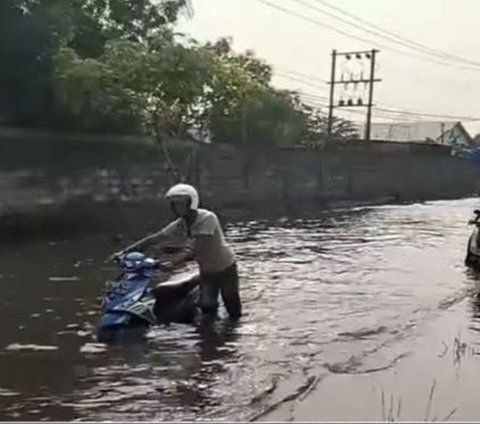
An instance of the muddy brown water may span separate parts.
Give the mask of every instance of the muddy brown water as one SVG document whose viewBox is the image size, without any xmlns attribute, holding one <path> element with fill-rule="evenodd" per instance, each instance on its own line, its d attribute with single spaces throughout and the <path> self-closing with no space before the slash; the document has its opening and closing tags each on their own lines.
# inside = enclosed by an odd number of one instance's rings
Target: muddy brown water
<svg viewBox="0 0 480 424">
<path fill-rule="evenodd" d="M 382 360 L 378 353 L 388 345 L 389 352 L 417 326 L 475 293 L 473 279 L 463 266 L 466 241 L 470 230 L 465 224 L 478 200 L 464 200 L 400 206 L 387 206 L 322 212 L 315 220 L 289 220 L 235 223 L 228 226 L 228 238 L 238 255 L 245 315 L 236 326 L 227 322 L 222 309 L 220 318 L 214 325 L 201 327 L 178 325 L 152 328 L 142 339 L 112 346 L 97 345 L 94 334 L 103 282 L 116 274 L 115 268 L 101 263 L 113 247 L 109 238 L 101 236 L 47 243 L 24 243 L 1 248 L 0 257 L 0 420 L 162 420 L 253 419 L 285 400 L 297 396 L 308 396 L 308 390 L 322 382 L 321 376 L 327 373 L 355 373 L 388 367 L 393 358 Z"/>
</svg>

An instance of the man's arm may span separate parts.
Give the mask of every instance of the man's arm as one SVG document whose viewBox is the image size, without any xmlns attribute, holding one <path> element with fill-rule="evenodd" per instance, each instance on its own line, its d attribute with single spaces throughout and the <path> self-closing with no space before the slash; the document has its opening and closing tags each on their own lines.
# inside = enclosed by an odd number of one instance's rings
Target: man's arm
<svg viewBox="0 0 480 424">
<path fill-rule="evenodd" d="M 187 262 L 193 260 L 195 257 L 193 250 L 191 247 L 187 247 L 177 256 L 172 260 L 168 261 L 170 262 L 164 265 L 166 269 L 174 269 L 183 265 Z"/>
<path fill-rule="evenodd" d="M 144 249 L 152 246 L 162 241 L 168 240 L 169 238 L 174 236 L 177 228 L 177 223 L 178 222 L 174 221 L 161 230 L 155 233 L 151 234 L 144 238 L 130 245 L 124 249 L 119 252 L 117 252 L 110 257 L 110 261 L 114 259 L 120 255 L 127 253 L 135 249 Z"/>
<path fill-rule="evenodd" d="M 123 250 L 122 253 L 126 253 L 133 250 L 138 249 L 144 249 L 152 246 L 163 240 L 167 239 L 168 235 L 165 233 L 164 229 L 161 230 L 146 237 L 130 245 Z"/>
<path fill-rule="evenodd" d="M 213 236 L 218 225 L 219 226 L 218 220 L 214 214 L 212 214 L 203 220 L 198 228 L 197 228 L 195 236 L 195 242 L 199 250 L 202 250 L 210 248 Z M 179 256 L 172 261 L 168 265 L 169 268 L 175 268 L 182 265 L 186 262 L 194 259 L 195 257 L 193 246 L 190 242 Z"/>
</svg>

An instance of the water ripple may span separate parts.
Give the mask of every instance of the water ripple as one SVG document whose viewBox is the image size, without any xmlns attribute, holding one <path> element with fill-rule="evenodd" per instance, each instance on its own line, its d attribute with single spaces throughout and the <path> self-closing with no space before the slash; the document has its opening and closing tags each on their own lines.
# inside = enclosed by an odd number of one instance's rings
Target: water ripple
<svg viewBox="0 0 480 424">
<path fill-rule="evenodd" d="M 98 265 L 90 258 L 103 255 L 110 247 L 104 238 L 62 244 L 63 263 L 58 261 L 58 248 L 35 245 L 25 248 L 23 254 L 36 259 L 28 270 L 18 265 L 19 257 L 15 255 L 0 257 L 0 270 L 19 284 L 2 284 L 0 297 L 13 304 L 0 310 L 4 323 L 8 314 L 13 325 L 1 331 L 0 340 L 3 346 L 23 346 L 15 356 L 8 348 L 1 358 L 0 418 L 15 419 L 45 418 L 65 420 L 148 420 L 177 421 L 220 419 L 242 420 L 260 413 L 283 399 L 299 396 L 313 387 L 325 372 L 372 372 L 391 366 L 409 352 L 398 352 L 394 357 L 380 359 L 371 355 L 407 336 L 417 324 L 468 297 L 475 316 L 472 327 L 476 332 L 480 326 L 480 297 L 472 287 L 474 277 L 465 272 L 462 263 L 468 228 L 464 225 L 476 203 L 471 200 L 415 205 L 360 208 L 319 213 L 318 219 L 283 219 L 275 222 L 255 221 L 228 225 L 227 236 L 238 256 L 245 315 L 236 326 L 221 318 L 214 326 L 197 327 L 178 325 L 154 327 L 137 342 L 107 348 L 91 340 L 102 282 L 111 276 L 111 270 L 98 271 Z M 59 275 L 79 275 L 76 284 L 53 284 L 47 280 L 52 268 Z M 41 346 L 57 348 L 59 352 L 49 363 L 49 355 L 36 353 Z M 26 300 L 20 287 L 27 287 L 33 293 Z M 33 320 L 30 315 L 49 310 Z M 24 346 L 36 346 L 28 355 Z M 29 370 L 19 378 L 17 369 Z M 72 270 L 72 263 L 83 265 Z M 56 319 L 50 321 L 54 309 Z"/>
</svg>

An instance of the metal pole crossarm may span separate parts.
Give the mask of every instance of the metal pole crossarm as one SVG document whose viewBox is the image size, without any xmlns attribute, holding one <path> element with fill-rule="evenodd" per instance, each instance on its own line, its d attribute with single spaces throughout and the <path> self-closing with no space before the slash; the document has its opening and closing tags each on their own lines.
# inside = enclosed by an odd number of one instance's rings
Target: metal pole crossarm
<svg viewBox="0 0 480 424">
<path fill-rule="evenodd" d="M 366 79 L 361 79 L 357 80 L 347 80 L 339 81 L 327 82 L 327 84 L 341 84 L 360 83 L 382 82 L 382 79 L 372 79 L 374 80 Z"/>
<path fill-rule="evenodd" d="M 373 52 L 377 53 L 379 50 L 374 49 L 372 50 L 360 51 L 342 52 L 337 52 L 336 54 L 337 56 L 344 55 L 348 55 L 365 54 L 370 54 Z"/>
<path fill-rule="evenodd" d="M 360 105 L 356 104 L 352 104 L 350 105 L 346 104 L 344 105 L 333 105 L 332 108 L 346 108 L 361 107 L 365 107 L 367 108 L 371 106 L 368 104 L 362 104 Z M 376 105 L 370 105 L 373 107 Z"/>
<path fill-rule="evenodd" d="M 341 108 L 367 107 L 367 118 L 365 134 L 365 140 L 370 141 L 373 100 L 373 90 L 375 82 L 381 82 L 382 80 L 375 77 L 375 68 L 376 54 L 380 52 L 379 50 L 373 49 L 372 50 L 352 52 L 338 52 L 334 49 L 332 53 L 331 79 L 328 83 L 330 87 L 329 106 L 327 137 L 328 141 L 331 141 L 333 132 L 333 124 L 334 118 L 333 113 L 334 109 Z M 370 74 L 368 79 L 363 78 L 339 81 L 336 80 L 336 60 L 338 56 L 343 56 L 356 55 L 358 60 L 362 58 L 357 56 L 365 54 L 370 60 Z M 360 84 L 363 83 L 369 85 L 368 103 L 364 104 L 362 99 L 359 99 L 356 103 L 352 98 L 346 101 L 342 100 L 340 104 L 335 104 L 335 97 L 334 93 L 335 85 L 340 84 L 348 85 L 349 84 Z"/>
</svg>

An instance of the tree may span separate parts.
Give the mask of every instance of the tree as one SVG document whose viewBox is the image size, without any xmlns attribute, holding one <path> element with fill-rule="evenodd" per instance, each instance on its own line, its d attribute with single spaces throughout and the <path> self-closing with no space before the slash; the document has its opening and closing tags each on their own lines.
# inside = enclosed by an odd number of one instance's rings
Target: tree
<svg viewBox="0 0 480 424">
<path fill-rule="evenodd" d="M 209 89 L 204 97 L 203 109 L 204 113 L 204 125 L 208 127 L 212 135 L 214 141 L 231 143 L 239 145 L 248 142 L 248 146 L 265 146 L 279 144 L 285 144 L 296 141 L 304 129 L 303 117 L 295 108 L 293 100 L 288 92 L 276 90 L 270 85 L 272 70 L 271 66 L 256 57 L 253 52 L 237 53 L 233 52 L 230 40 L 223 38 L 214 43 L 207 43 L 205 48 L 211 55 L 214 66 L 213 76 Z"/>
<path fill-rule="evenodd" d="M 66 121 L 67 129 L 80 131 L 109 132 L 114 128 L 116 132 L 121 133 L 137 132 L 141 130 L 140 118 L 143 106 L 140 101 L 133 92 L 126 90 L 118 83 L 116 71 L 110 63 L 95 59 L 89 58 L 84 59 L 78 56 L 74 50 L 69 48 L 62 48 L 56 57 L 57 73 L 58 100 L 69 113 L 70 117 Z"/>
<path fill-rule="evenodd" d="M 14 0 L 5 0 L 0 3 L 0 61 L 1 65 L 0 70 L 0 119 L 4 122 L 15 125 L 37 125 L 49 120 L 53 100 L 52 95 L 51 78 L 53 66 L 51 58 L 57 47 L 57 41 L 49 26 L 45 16 L 30 13 L 28 9 L 30 5 L 28 1 Z"/>
<path fill-rule="evenodd" d="M 271 66 L 259 59 L 250 51 L 241 54 L 233 52 L 230 39 L 223 38 L 214 43 L 207 43 L 205 48 L 213 54 L 216 68 L 214 82 L 211 90 L 206 98 L 205 119 L 215 141 L 241 144 L 244 138 L 249 138 L 249 145 L 280 145 L 293 144 L 316 145 L 322 144 L 327 134 L 327 117 L 318 110 L 304 104 L 295 92 L 276 90 L 270 85 L 272 74 Z M 356 129 L 350 121 L 335 118 L 333 126 L 333 137 L 340 139 L 352 139 L 358 137 Z"/>
<path fill-rule="evenodd" d="M 212 114 L 211 129 L 215 141 L 242 145 L 247 142 L 246 147 L 269 147 L 299 143 L 306 130 L 305 121 L 302 116 L 293 106 L 290 96 L 283 92 L 276 91 L 270 88 L 262 88 L 245 97 L 235 108 L 230 110 L 228 115 L 214 108 Z"/>
<path fill-rule="evenodd" d="M 112 44 L 125 41 L 146 45 L 173 25 L 181 13 L 190 12 L 188 0 L 22 0 L 1 0 L 0 5 L 0 78 L 0 120 L 8 124 L 26 126 L 57 126 L 75 129 L 127 130 L 138 129 L 138 102 L 128 106 L 134 93 L 121 91 L 119 85 L 114 83 L 117 71 L 101 64 L 112 49 Z M 65 101 L 75 91 L 89 91 L 83 97 L 82 106 L 76 101 L 72 113 L 64 107 L 69 103 Z M 67 65 L 70 58 L 67 74 L 55 74 L 60 69 L 59 64 Z M 67 84 L 70 93 L 62 93 Z M 72 86 L 74 80 L 79 85 L 76 89 Z M 64 80 L 68 74 L 70 84 Z"/>
<path fill-rule="evenodd" d="M 174 32 L 174 25 L 181 13 L 191 13 L 189 0 L 3 0 L 0 4 L 0 59 L 3 65 L 0 71 L 0 118 L 9 123 L 24 125 L 41 125 L 77 131 L 96 131 L 126 133 L 153 132 L 159 140 L 174 137 L 182 137 L 192 128 L 211 134 L 214 141 L 261 146 L 295 144 L 318 145 L 326 136 L 326 117 L 316 110 L 305 105 L 295 93 L 275 89 L 271 85 L 272 67 L 249 51 L 238 53 L 233 51 L 231 40 L 224 38 L 204 45 L 179 38 Z M 335 120 L 334 138 L 356 138 L 356 131 L 349 121 Z"/>
<path fill-rule="evenodd" d="M 251 76 L 257 82 L 265 86 L 270 83 L 272 75 L 272 67 L 264 61 L 256 57 L 253 51 L 249 50 L 242 54 L 235 53 L 232 48 L 232 40 L 228 38 L 221 38 L 214 43 L 209 42 L 205 44 L 205 48 L 213 53 L 216 57 L 224 62 L 226 62 L 237 65 Z"/>
<path fill-rule="evenodd" d="M 80 124 L 89 130 L 105 130 L 104 126 L 118 128 L 118 123 L 123 123 L 123 130 L 131 132 L 146 131 L 153 131 L 164 136 L 182 136 L 188 127 L 195 124 L 199 113 L 196 108 L 204 92 L 204 87 L 209 78 L 211 65 L 203 50 L 194 46 L 186 46 L 176 42 L 170 30 L 165 30 L 148 44 L 132 41 L 112 41 L 106 45 L 104 54 L 98 59 L 82 59 L 70 48 L 61 49 L 57 59 L 57 68 L 64 104 L 76 114 Z"/>
<path fill-rule="evenodd" d="M 103 54 L 107 43 L 114 40 L 126 40 L 136 42 L 147 42 L 158 35 L 165 27 L 172 26 L 182 13 L 192 14 L 190 0 L 106 0 L 34 0 L 30 8 L 33 13 L 42 13 L 49 16 L 56 24 L 54 30 L 63 37 L 66 46 L 71 48 L 82 57 L 97 58 Z"/>
<path fill-rule="evenodd" d="M 328 116 L 320 111 L 319 109 L 303 103 L 299 102 L 297 106 L 305 118 L 307 129 L 301 143 L 308 146 L 320 146 L 324 144 L 328 136 Z M 353 140 L 359 138 L 358 130 L 351 121 L 341 118 L 333 117 L 332 128 L 332 139 L 337 140 Z"/>
</svg>

